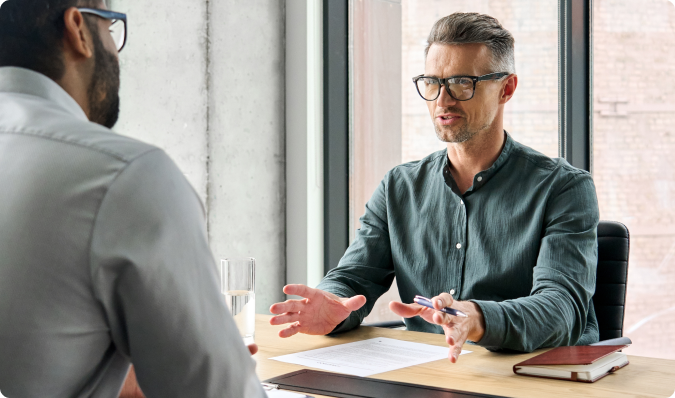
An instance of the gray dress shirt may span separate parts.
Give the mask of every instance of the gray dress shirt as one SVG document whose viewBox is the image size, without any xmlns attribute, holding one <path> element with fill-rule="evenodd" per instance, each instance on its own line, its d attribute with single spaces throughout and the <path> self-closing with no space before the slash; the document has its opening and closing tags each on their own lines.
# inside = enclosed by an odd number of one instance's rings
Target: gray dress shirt
<svg viewBox="0 0 675 398">
<path fill-rule="evenodd" d="M 543 347 L 594 343 L 598 340 L 597 322 L 591 299 L 595 289 L 597 258 L 597 228 L 599 214 L 594 185 L 589 173 L 572 167 L 564 159 L 552 159 L 516 142 L 507 134 L 503 150 L 493 165 L 475 176 L 471 187 L 462 195 L 449 171 L 447 150 L 437 152 L 421 160 L 401 165 L 388 172 L 368 203 L 355 239 L 336 268 L 329 273 L 318 287 L 344 297 L 362 294 L 368 299 L 365 307 L 353 313 L 335 332 L 352 329 L 368 314 L 377 298 L 389 288 L 395 274 L 402 301 L 410 304 L 416 294 L 430 297 L 449 291 L 457 300 L 471 300 L 479 305 L 485 318 L 486 330 L 479 344 L 491 349 L 530 351 Z M 443 333 L 441 328 L 417 317 L 405 320 L 409 330 Z"/>
<path fill-rule="evenodd" d="M 171 159 L 160 149 L 120 135 L 88 121 L 81 108 L 59 85 L 42 75 L 22 68 L 0 68 L 0 392 L 9 398 L 48 397 L 116 397 L 132 361 L 140 384 L 148 397 L 264 397 L 250 354 L 244 345 L 217 285 L 217 272 L 207 238 L 203 208 L 199 198 Z"/>
</svg>

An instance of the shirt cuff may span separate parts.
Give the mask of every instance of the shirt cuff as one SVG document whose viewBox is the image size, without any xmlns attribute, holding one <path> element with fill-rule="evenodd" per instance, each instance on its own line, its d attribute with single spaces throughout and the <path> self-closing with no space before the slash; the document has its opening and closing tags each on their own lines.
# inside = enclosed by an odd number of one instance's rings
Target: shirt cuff
<svg viewBox="0 0 675 398">
<path fill-rule="evenodd" d="M 468 300 L 478 305 L 482 311 L 485 323 L 485 331 L 483 336 L 480 341 L 475 343 L 481 346 L 488 348 L 501 348 L 504 343 L 506 331 L 505 318 L 503 311 L 499 303 L 492 301 Z"/>
</svg>

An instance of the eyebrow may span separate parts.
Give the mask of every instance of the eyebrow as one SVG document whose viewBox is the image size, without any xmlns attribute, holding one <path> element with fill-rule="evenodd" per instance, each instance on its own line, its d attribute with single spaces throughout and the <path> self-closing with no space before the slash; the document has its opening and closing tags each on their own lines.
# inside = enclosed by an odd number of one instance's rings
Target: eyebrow
<svg viewBox="0 0 675 398">
<path fill-rule="evenodd" d="M 432 74 L 423 74 L 424 77 L 432 77 L 440 79 L 444 79 L 462 77 L 473 77 L 473 75 L 469 75 L 463 74 L 449 76 L 445 78 L 442 78 L 436 75 Z"/>
</svg>

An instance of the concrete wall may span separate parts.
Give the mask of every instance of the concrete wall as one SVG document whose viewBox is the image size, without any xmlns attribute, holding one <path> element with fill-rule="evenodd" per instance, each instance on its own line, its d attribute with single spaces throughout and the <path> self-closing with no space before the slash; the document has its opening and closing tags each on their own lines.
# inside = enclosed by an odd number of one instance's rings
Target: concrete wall
<svg viewBox="0 0 675 398">
<path fill-rule="evenodd" d="M 284 42 L 284 2 L 276 0 L 219 0 L 210 2 L 211 15 L 210 34 L 210 62 L 209 129 L 211 133 L 210 148 L 209 199 L 211 244 L 216 256 L 254 256 L 257 261 L 257 311 L 267 313 L 271 303 L 284 299 L 282 289 L 285 278 L 285 144 L 284 91 L 285 87 Z"/>
<path fill-rule="evenodd" d="M 122 83 L 121 94 L 121 116 L 116 131 L 162 147 L 173 158 L 207 205 L 211 245 L 217 260 L 228 257 L 251 256 L 257 258 L 257 312 L 266 313 L 273 302 L 283 299 L 282 287 L 285 281 L 285 131 L 284 108 L 285 76 L 284 57 L 285 17 L 284 2 L 275 0 L 193 0 L 189 1 L 163 0 L 108 0 L 109 8 L 129 14 L 129 40 L 121 56 Z"/>
</svg>

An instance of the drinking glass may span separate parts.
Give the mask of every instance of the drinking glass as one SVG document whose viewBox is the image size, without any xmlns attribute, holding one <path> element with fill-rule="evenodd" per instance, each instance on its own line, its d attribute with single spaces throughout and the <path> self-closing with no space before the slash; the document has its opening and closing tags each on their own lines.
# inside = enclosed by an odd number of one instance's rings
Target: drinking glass
<svg viewBox="0 0 675 398">
<path fill-rule="evenodd" d="M 220 270 L 221 282 L 221 291 L 225 296 L 227 304 L 234 318 L 235 322 L 246 345 L 250 345 L 254 343 L 255 326 L 255 259 L 248 257 L 246 258 L 230 258 L 221 260 Z"/>
</svg>

